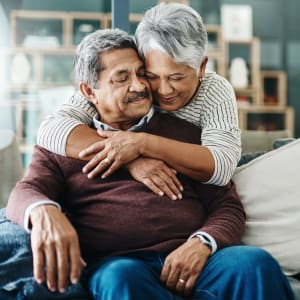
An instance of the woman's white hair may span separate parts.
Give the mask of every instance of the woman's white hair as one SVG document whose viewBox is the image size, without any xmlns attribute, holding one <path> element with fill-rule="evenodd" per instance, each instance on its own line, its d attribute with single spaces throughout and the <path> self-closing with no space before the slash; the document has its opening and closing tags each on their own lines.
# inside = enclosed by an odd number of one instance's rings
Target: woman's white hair
<svg viewBox="0 0 300 300">
<path fill-rule="evenodd" d="M 207 32 L 201 17 L 194 9 L 187 5 L 176 3 L 161 3 L 146 11 L 145 15 L 139 24 L 136 30 L 135 36 L 138 46 L 139 54 L 144 58 L 150 50 L 158 50 L 163 51 L 167 54 L 177 63 L 183 64 L 192 67 L 198 74 L 202 62 L 206 54 L 208 40 L 207 36 Z"/>
</svg>

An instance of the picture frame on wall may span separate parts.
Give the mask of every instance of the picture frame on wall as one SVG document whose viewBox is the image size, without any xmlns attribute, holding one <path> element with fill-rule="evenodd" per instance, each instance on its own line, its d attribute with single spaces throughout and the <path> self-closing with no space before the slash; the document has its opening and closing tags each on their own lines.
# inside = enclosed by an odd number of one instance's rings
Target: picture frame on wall
<svg viewBox="0 0 300 300">
<path fill-rule="evenodd" d="M 249 5 L 237 5 L 225 4 L 221 6 L 221 22 L 223 38 L 228 41 L 250 41 L 253 37 L 253 16 L 252 7 Z"/>
</svg>

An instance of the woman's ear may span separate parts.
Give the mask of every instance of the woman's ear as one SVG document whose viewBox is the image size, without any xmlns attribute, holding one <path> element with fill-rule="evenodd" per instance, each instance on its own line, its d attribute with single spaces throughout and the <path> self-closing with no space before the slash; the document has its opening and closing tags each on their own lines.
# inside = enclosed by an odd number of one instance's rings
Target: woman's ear
<svg viewBox="0 0 300 300">
<path fill-rule="evenodd" d="M 201 63 L 199 73 L 199 79 L 203 80 L 201 79 L 204 77 L 207 63 L 208 61 L 208 56 L 205 56 Z"/>
<path fill-rule="evenodd" d="M 80 90 L 84 97 L 91 101 L 95 106 L 98 102 L 95 96 L 93 88 L 89 87 L 91 86 L 84 82 L 81 82 L 79 85 Z"/>
</svg>

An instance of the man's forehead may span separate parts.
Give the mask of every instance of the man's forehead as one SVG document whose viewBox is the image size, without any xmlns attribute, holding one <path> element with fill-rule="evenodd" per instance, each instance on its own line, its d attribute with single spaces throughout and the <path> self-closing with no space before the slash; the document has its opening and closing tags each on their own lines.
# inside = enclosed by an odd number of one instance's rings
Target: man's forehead
<svg viewBox="0 0 300 300">
<path fill-rule="evenodd" d="M 140 58 L 135 50 L 130 48 L 126 49 L 118 49 L 110 50 L 101 54 L 100 56 L 100 60 L 102 64 L 103 70 L 111 71 L 116 72 L 123 72 L 128 71 L 128 72 L 133 69 L 139 69 L 144 67 L 144 63 Z"/>
</svg>

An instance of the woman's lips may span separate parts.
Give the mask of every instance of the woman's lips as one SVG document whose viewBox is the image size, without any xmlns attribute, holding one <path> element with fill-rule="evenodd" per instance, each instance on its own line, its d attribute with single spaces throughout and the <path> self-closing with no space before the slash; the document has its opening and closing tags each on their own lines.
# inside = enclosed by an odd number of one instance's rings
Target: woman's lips
<svg viewBox="0 0 300 300">
<path fill-rule="evenodd" d="M 169 98 L 160 97 L 158 98 L 159 102 L 168 103 L 168 104 L 174 102 L 175 101 L 175 97 Z"/>
</svg>

